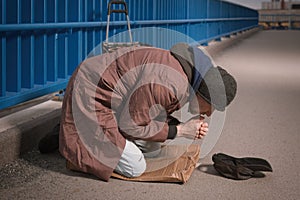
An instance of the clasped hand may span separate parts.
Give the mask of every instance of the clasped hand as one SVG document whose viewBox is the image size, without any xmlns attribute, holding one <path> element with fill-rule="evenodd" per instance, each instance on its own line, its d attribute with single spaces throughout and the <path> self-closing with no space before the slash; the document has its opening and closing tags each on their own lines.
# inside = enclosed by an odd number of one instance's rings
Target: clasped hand
<svg viewBox="0 0 300 200">
<path fill-rule="evenodd" d="M 202 139 L 208 132 L 208 123 L 203 121 L 204 118 L 202 117 L 200 118 L 193 118 L 188 121 L 185 123 L 181 123 L 178 125 L 177 126 L 177 136 L 179 137 L 183 137 L 191 139 Z"/>
</svg>

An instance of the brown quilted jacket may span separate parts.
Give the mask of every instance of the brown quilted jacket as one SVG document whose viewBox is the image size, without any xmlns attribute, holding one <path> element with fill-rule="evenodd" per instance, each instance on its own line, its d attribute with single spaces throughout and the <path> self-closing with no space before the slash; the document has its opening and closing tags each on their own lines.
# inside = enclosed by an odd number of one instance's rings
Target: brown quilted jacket
<svg viewBox="0 0 300 200">
<path fill-rule="evenodd" d="M 112 53 L 97 56 L 89 58 L 80 64 L 71 77 L 67 87 L 63 103 L 60 134 L 60 152 L 66 159 L 82 171 L 93 174 L 103 180 L 108 181 L 114 169 L 118 162 L 124 148 L 126 139 L 131 140 L 137 139 L 164 142 L 167 138 L 169 128 L 167 122 L 168 116 L 187 102 L 189 84 L 186 76 L 179 62 L 166 50 L 149 47 L 131 47 L 120 49 Z"/>
</svg>

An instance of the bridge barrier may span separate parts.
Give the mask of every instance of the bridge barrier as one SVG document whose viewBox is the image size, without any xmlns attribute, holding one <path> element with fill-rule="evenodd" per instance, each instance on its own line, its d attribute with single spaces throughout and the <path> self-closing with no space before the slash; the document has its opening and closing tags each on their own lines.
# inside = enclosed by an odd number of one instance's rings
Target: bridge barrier
<svg viewBox="0 0 300 200">
<path fill-rule="evenodd" d="M 1 23 L 0 30 L 0 56 L 1 60 L 0 77 L 0 110 L 31 99 L 65 88 L 69 78 L 76 67 L 85 59 L 89 52 L 105 39 L 108 1 L 91 0 L 2 0 L 0 6 L 0 19 Z M 178 0 L 127 0 L 132 29 L 148 27 L 156 27 L 174 30 L 187 35 L 202 44 L 206 44 L 212 40 L 218 40 L 222 37 L 253 28 L 258 25 L 258 15 L 257 11 L 239 5 L 217 0 L 190 0 L 186 1 Z M 114 35 L 126 30 L 126 20 L 124 16 L 114 15 L 111 19 L 109 35 Z M 161 45 L 168 49 L 169 43 Z M 159 41 L 163 43 L 168 41 Z"/>
</svg>

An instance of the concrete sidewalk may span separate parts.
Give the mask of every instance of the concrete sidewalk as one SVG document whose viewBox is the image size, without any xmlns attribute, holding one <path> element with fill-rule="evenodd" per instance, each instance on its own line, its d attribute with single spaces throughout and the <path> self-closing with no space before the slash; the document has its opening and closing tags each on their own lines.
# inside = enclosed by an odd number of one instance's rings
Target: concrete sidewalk
<svg viewBox="0 0 300 200">
<path fill-rule="evenodd" d="M 36 150 L 30 151 L 14 162 L 10 162 L 1 169 L 0 180 L 0 199 L 145 199 L 278 199 L 300 199 L 300 174 L 298 170 L 300 166 L 299 152 L 300 130 L 299 120 L 300 112 L 299 106 L 300 98 L 300 31 L 262 31 L 248 38 L 236 38 L 240 42 L 225 51 L 216 51 L 212 54 L 217 64 L 226 68 L 238 79 L 238 92 L 237 97 L 227 111 L 225 125 L 221 136 L 211 153 L 201 161 L 201 165 L 196 169 L 187 183 L 183 185 L 160 183 L 144 183 L 128 182 L 112 179 L 108 183 L 103 182 L 92 176 L 69 171 L 65 167 L 65 160 L 57 153 L 42 155 Z M 217 152 L 224 152 L 236 156 L 252 156 L 266 158 L 273 166 L 274 172 L 266 174 L 265 178 L 242 181 L 229 180 L 219 176 L 212 167 L 211 155 Z"/>
</svg>

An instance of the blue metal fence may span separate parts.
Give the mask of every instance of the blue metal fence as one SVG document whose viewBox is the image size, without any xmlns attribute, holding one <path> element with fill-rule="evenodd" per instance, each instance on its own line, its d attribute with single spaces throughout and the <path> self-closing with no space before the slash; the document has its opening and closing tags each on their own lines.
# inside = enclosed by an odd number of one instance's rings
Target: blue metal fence
<svg viewBox="0 0 300 200">
<path fill-rule="evenodd" d="M 0 74 L 0 109 L 6 108 L 39 96 L 63 89 L 66 85 L 70 76 L 79 63 L 86 57 L 91 50 L 105 39 L 105 34 L 107 15 L 107 7 L 108 1 L 98 0 L 2 0 L 0 6 L 0 19 L 1 23 L 0 30 L 1 43 L 0 54 L 1 63 Z M 254 10 L 224 1 L 214 0 L 127 0 L 132 28 L 151 27 L 161 27 L 175 30 L 187 35 L 200 43 L 206 43 L 211 40 L 217 39 L 258 25 L 258 13 Z M 124 16 L 118 15 L 112 15 L 110 35 L 126 30 L 126 24 Z"/>
</svg>

